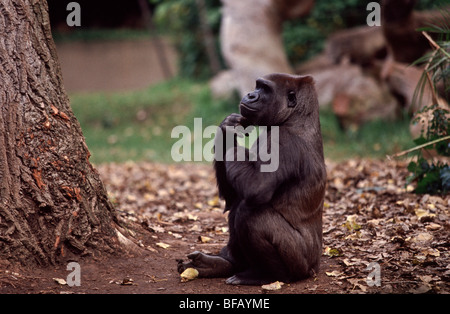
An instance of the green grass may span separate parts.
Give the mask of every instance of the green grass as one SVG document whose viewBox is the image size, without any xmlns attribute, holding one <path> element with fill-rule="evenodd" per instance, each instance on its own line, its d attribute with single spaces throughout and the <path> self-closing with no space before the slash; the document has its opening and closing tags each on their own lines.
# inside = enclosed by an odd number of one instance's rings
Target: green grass
<svg viewBox="0 0 450 314">
<path fill-rule="evenodd" d="M 173 162 L 171 155 L 172 145 L 180 139 L 171 137 L 172 129 L 178 125 L 185 125 L 192 131 L 195 116 L 202 118 L 202 126 L 217 125 L 230 113 L 238 111 L 238 98 L 227 100 L 214 100 L 211 95 L 207 83 L 192 82 L 185 79 L 175 79 L 170 81 L 158 84 L 141 91 L 121 93 L 95 93 L 70 95 L 73 110 L 81 125 L 88 146 L 92 154 L 91 161 L 95 163 L 110 162 L 121 162 L 129 160 L 149 160 L 163 162 Z M 361 157 L 384 158 L 386 154 L 392 154 L 413 146 L 408 129 L 409 121 L 405 119 L 397 122 L 375 121 L 365 125 L 357 132 L 342 133 L 332 112 L 324 109 L 321 113 L 321 123 L 324 142 L 325 156 L 330 159 L 341 160 L 351 157 Z M 210 139 L 203 139 L 203 144 L 207 143 Z"/>
<path fill-rule="evenodd" d="M 92 41 L 131 40 L 148 39 L 151 35 L 154 35 L 147 30 L 129 29 L 125 28 L 113 29 L 102 29 L 95 28 L 91 29 L 75 29 L 69 32 L 63 32 L 53 31 L 52 34 L 55 42 L 60 43 L 66 42 L 85 41 L 87 42 Z"/>
<path fill-rule="evenodd" d="M 163 162 L 171 162 L 171 147 L 178 139 L 171 139 L 171 133 L 173 128 L 178 125 L 185 125 L 192 129 L 194 117 L 203 117 L 203 126 L 218 124 L 228 112 L 233 110 L 227 101 L 212 101 L 207 84 L 192 83 L 185 80 L 177 79 L 155 85 L 145 90 L 133 92 L 117 93 L 101 93 L 73 94 L 69 95 L 73 111 L 81 125 L 88 146 L 91 152 L 91 161 L 95 163 L 132 160 L 153 160 Z"/>
<path fill-rule="evenodd" d="M 343 160 L 348 158 L 357 157 L 384 158 L 388 155 L 405 150 L 414 146 L 409 131 L 409 119 L 405 117 L 396 121 L 385 121 L 379 120 L 369 122 L 362 126 L 356 131 L 343 131 L 339 128 L 337 120 L 335 116 L 331 110 L 322 110 L 320 115 L 322 133 L 324 142 L 324 151 L 325 157 L 336 160 Z"/>
</svg>

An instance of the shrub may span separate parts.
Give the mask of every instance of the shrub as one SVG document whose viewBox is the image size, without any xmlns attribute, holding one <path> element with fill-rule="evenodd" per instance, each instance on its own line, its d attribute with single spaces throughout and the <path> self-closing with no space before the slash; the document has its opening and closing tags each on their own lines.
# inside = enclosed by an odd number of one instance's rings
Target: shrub
<svg viewBox="0 0 450 314">
<path fill-rule="evenodd" d="M 425 123 L 426 127 L 418 138 L 414 140 L 415 144 L 419 145 L 418 155 L 416 160 L 409 163 L 408 170 L 413 174 L 408 178 L 407 182 L 417 181 L 416 193 L 443 194 L 450 192 L 450 167 L 448 164 L 448 158 L 441 160 L 434 160 L 429 150 L 434 150 L 438 156 L 450 157 L 450 111 L 445 108 L 445 105 L 439 105 L 437 86 L 441 83 L 444 88 L 443 95 L 448 105 L 449 102 L 450 88 L 449 76 L 450 72 L 450 28 L 445 25 L 431 25 L 422 31 L 426 31 L 440 34 L 440 40 L 436 42 L 429 37 L 427 33 L 424 34 L 434 48 L 434 50 L 420 59 L 415 63 L 425 63 L 425 69 L 421 79 L 416 89 L 415 98 L 420 103 L 423 92 L 427 84 L 431 87 L 433 95 L 433 104 L 420 110 L 414 119 L 417 120 L 420 114 L 431 118 Z M 444 20 L 449 20 L 450 16 L 450 10 L 443 10 Z"/>
</svg>

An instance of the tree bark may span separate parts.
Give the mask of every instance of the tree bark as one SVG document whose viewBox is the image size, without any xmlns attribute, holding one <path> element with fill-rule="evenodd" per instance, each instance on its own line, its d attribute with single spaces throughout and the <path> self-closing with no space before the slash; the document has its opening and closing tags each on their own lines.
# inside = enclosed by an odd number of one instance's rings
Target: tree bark
<svg viewBox="0 0 450 314">
<path fill-rule="evenodd" d="M 112 252 L 120 248 L 116 228 L 117 217 L 98 174 L 89 161 L 90 154 L 86 145 L 78 122 L 72 112 L 68 98 L 63 86 L 61 71 L 51 33 L 46 1 L 26 0 L 1 0 L 0 8 L 0 258 L 26 263 L 53 264 L 77 255 L 96 254 L 100 252 Z"/>
</svg>

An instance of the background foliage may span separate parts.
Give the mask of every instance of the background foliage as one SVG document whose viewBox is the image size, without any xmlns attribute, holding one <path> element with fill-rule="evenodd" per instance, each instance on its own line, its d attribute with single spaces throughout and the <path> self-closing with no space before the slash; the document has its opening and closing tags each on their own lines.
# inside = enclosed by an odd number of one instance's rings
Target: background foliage
<svg viewBox="0 0 450 314">
<path fill-rule="evenodd" d="M 425 107 L 418 112 L 418 117 L 413 120 L 416 122 L 425 114 L 431 117 L 419 137 L 414 140 L 415 144 L 420 145 L 432 142 L 436 142 L 435 144 L 426 146 L 423 150 L 419 150 L 416 161 L 410 162 L 408 169 L 411 173 L 408 182 L 417 181 L 416 193 L 444 194 L 450 192 L 450 166 L 448 162 L 448 157 L 450 157 L 450 141 L 448 137 L 450 134 L 450 111 L 437 104 L 438 99 L 434 99 L 434 104 Z M 427 85 L 431 86 L 437 96 L 437 86 L 442 85 L 444 89 L 443 96 L 447 104 L 450 103 L 450 86 L 449 82 L 450 66 L 450 28 L 445 25 L 431 25 L 423 29 L 428 32 L 438 34 L 439 39 L 433 45 L 435 50 L 425 55 L 415 63 L 425 63 L 425 69 L 415 92 L 415 101 L 421 102 L 421 98 Z M 446 20 L 450 20 L 450 10 L 443 10 L 441 12 Z M 435 160 L 434 155 L 438 155 L 447 159 Z"/>
<path fill-rule="evenodd" d="M 208 65 L 208 60 L 202 36 L 197 4 L 195 0 L 149 0 L 152 4 L 156 5 L 155 16 L 155 22 L 161 32 L 168 33 L 173 38 L 179 54 L 179 71 L 180 76 L 200 79 L 204 79 L 211 76 L 211 70 Z M 219 35 L 221 16 L 221 0 L 205 0 L 207 22 L 214 36 L 216 43 L 216 51 L 220 55 Z"/>
<path fill-rule="evenodd" d="M 288 58 L 293 65 L 297 64 L 310 58 L 322 50 L 325 40 L 332 32 L 345 28 L 365 24 L 368 11 L 366 11 L 368 0 L 339 0 L 335 1 L 323 0 L 316 0 L 315 5 L 308 17 L 285 22 L 283 26 L 283 38 Z M 180 54 L 180 74 L 185 77 L 204 79 L 210 77 L 211 73 L 208 64 L 199 21 L 198 11 L 195 0 L 149 0 L 155 7 L 155 21 L 160 31 L 172 36 Z M 216 50 L 220 54 L 219 36 L 221 15 L 221 0 L 207 0 L 205 1 L 208 22 L 216 41 Z M 436 7 L 443 1 L 429 0 L 420 0 L 416 6 L 418 10 Z"/>
</svg>

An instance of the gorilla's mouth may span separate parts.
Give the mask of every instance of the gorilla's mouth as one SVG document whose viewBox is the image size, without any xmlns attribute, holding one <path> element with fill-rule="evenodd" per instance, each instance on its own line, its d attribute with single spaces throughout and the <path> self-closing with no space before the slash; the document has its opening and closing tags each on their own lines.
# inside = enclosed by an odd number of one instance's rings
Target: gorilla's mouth
<svg viewBox="0 0 450 314">
<path fill-rule="evenodd" d="M 252 108 L 251 108 L 242 103 L 240 103 L 240 107 L 241 106 L 247 110 L 255 112 L 259 110 Z"/>
</svg>

